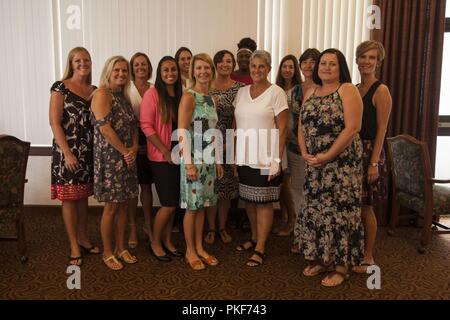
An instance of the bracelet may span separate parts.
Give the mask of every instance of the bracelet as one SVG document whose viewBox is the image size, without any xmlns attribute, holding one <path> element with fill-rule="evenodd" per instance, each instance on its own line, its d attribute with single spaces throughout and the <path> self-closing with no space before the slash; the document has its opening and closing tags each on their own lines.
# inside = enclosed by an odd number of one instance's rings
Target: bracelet
<svg viewBox="0 0 450 320">
<path fill-rule="evenodd" d="M 374 163 L 370 163 L 370 166 L 374 167 L 378 167 L 378 163 L 376 162 L 372 162 Z"/>
</svg>

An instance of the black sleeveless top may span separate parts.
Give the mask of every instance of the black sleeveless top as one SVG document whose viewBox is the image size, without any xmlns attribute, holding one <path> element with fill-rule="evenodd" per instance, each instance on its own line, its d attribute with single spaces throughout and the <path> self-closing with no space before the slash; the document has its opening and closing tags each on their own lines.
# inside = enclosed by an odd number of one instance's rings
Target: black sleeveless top
<svg viewBox="0 0 450 320">
<path fill-rule="evenodd" d="M 367 92 L 363 98 L 363 111 L 362 124 L 361 129 L 359 133 L 361 140 L 374 140 L 376 136 L 377 128 L 377 114 L 376 109 L 373 103 L 373 96 L 377 89 L 382 83 L 379 81 L 375 81 L 372 85 Z"/>
</svg>

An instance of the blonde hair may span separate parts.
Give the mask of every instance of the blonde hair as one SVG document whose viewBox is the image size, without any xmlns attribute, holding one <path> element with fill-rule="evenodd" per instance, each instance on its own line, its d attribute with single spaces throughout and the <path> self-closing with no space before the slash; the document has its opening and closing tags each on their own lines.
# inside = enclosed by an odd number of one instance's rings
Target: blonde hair
<svg viewBox="0 0 450 320">
<path fill-rule="evenodd" d="M 84 51 L 88 55 L 91 62 L 92 62 L 92 60 L 90 54 L 86 48 L 82 47 L 76 47 L 72 49 L 71 49 L 68 55 L 65 69 L 63 77 L 61 81 L 63 81 L 72 78 L 74 72 L 72 64 L 74 56 L 78 53 Z M 91 68 L 91 72 L 88 77 L 88 84 L 90 85 L 92 81 L 92 70 Z"/>
<path fill-rule="evenodd" d="M 122 56 L 113 56 L 106 61 L 100 77 L 99 85 L 99 89 L 111 89 L 109 81 L 114 67 L 116 63 L 120 62 L 124 62 L 127 64 L 128 72 L 128 76 L 127 81 L 122 91 L 128 101 L 130 101 L 129 94 L 128 95 L 130 84 L 130 65 L 127 59 Z"/>
<path fill-rule="evenodd" d="M 204 53 L 200 53 L 193 56 L 192 60 L 191 58 L 190 71 L 189 75 L 192 84 L 191 87 L 192 89 L 196 84 L 196 80 L 194 76 L 194 68 L 196 61 L 200 60 L 208 64 L 211 68 L 212 77 L 207 87 L 211 87 L 212 82 L 215 80 L 216 76 L 216 69 L 213 62 L 211 58 L 208 54 Z"/>
<path fill-rule="evenodd" d="M 377 50 L 378 54 L 377 55 L 377 59 L 380 63 L 384 60 L 385 56 L 385 51 L 384 46 L 380 42 L 373 40 L 367 40 L 369 41 L 365 41 L 358 45 L 357 49 L 356 50 L 356 57 L 357 59 L 363 54 L 368 51 L 373 49 Z"/>
</svg>

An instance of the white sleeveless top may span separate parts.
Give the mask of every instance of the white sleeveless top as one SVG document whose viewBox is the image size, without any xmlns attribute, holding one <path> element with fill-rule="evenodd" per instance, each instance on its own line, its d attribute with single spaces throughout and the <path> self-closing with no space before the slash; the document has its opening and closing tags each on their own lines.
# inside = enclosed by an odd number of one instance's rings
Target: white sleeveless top
<svg viewBox="0 0 450 320">
<path fill-rule="evenodd" d="M 133 108 L 134 112 L 138 119 L 140 118 L 140 106 L 142 101 L 142 97 L 140 95 L 138 90 L 133 81 L 131 81 L 129 91 L 129 95 L 131 104 Z M 153 86 L 152 82 L 151 84 L 150 82 L 150 88 L 154 87 Z"/>
</svg>

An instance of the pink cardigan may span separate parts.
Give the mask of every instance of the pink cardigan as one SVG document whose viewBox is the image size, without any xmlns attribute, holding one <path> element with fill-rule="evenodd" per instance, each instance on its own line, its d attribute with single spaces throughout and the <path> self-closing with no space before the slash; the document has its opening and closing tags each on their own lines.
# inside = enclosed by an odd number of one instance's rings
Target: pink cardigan
<svg viewBox="0 0 450 320">
<path fill-rule="evenodd" d="M 140 126 L 146 137 L 148 138 L 155 134 L 157 134 L 164 145 L 171 151 L 172 120 L 172 115 L 167 123 L 161 123 L 161 116 L 158 107 L 158 101 L 159 101 L 157 89 L 153 87 L 146 91 L 142 100 L 140 108 Z M 147 156 L 149 160 L 157 162 L 166 162 L 163 155 L 157 147 L 156 147 L 147 139 Z"/>
</svg>

